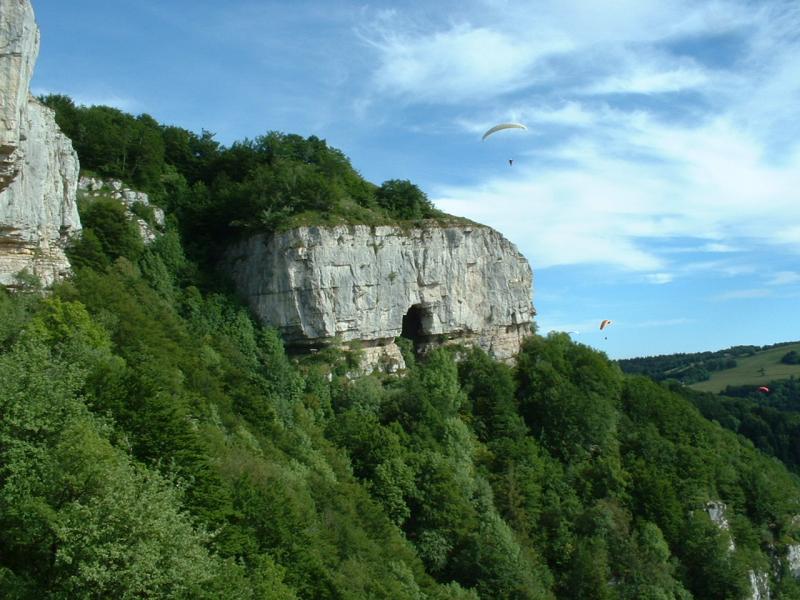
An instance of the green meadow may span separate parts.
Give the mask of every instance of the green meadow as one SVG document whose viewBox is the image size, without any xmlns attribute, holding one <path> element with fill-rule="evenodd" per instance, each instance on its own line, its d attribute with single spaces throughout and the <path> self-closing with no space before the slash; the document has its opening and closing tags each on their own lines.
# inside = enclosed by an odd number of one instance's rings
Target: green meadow
<svg viewBox="0 0 800 600">
<path fill-rule="evenodd" d="M 737 364 L 735 368 L 712 372 L 708 380 L 691 385 L 690 387 L 699 391 L 720 392 L 728 386 L 753 385 L 764 385 L 774 380 L 800 376 L 800 365 L 790 365 L 781 363 L 781 358 L 787 353 L 792 350 L 800 352 L 800 342 L 762 350 L 749 357 L 737 358 Z"/>
</svg>

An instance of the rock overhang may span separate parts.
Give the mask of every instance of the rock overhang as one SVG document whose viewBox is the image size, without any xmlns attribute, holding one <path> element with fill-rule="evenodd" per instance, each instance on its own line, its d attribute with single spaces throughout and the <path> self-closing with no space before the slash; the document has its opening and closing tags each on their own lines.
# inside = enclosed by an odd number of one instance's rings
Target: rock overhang
<svg viewBox="0 0 800 600">
<path fill-rule="evenodd" d="M 478 346 L 500 360 L 510 360 L 518 351 L 523 338 L 530 333 L 534 311 L 531 300 L 532 272 L 528 263 L 514 245 L 492 228 L 475 224 L 449 224 L 433 221 L 411 226 L 387 225 L 348 225 L 300 227 L 276 234 L 255 234 L 229 247 L 221 263 L 258 317 L 279 330 L 289 346 L 312 347 L 358 341 L 368 349 L 372 362 L 390 353 L 395 361 L 399 355 L 393 341 L 409 327 L 409 318 L 415 319 L 416 341 L 421 351 L 444 342 Z"/>
</svg>

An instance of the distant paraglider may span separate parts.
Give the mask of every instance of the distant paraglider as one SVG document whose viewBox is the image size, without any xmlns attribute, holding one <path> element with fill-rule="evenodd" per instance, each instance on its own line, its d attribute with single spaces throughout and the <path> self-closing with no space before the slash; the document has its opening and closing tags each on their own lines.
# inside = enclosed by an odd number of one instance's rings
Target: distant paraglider
<svg viewBox="0 0 800 600">
<path fill-rule="evenodd" d="M 768 387 L 764 386 L 761 386 L 757 388 L 757 391 L 764 393 L 769 393 L 770 391 Z"/>
<path fill-rule="evenodd" d="M 496 125 L 492 127 L 484 133 L 482 137 L 482 141 L 486 140 L 490 136 L 494 134 L 499 131 L 507 129 L 518 129 L 527 130 L 526 126 L 520 123 L 515 123 L 511 122 L 509 123 L 503 123 Z M 509 166 L 513 166 L 514 159 L 509 159 L 508 162 Z"/>
<path fill-rule="evenodd" d="M 507 129 L 518 129 L 527 130 L 526 126 L 520 123 L 515 123 L 512 122 L 508 123 L 503 123 L 496 125 L 492 127 L 484 133 L 482 137 L 482 141 L 486 139 L 493 134 L 499 131 Z"/>
<path fill-rule="evenodd" d="M 612 324 L 612 321 L 607 319 L 603 319 L 605 320 L 602 320 L 599 327 L 600 331 L 602 331 Z M 607 336 L 603 338 L 608 340 Z"/>
</svg>

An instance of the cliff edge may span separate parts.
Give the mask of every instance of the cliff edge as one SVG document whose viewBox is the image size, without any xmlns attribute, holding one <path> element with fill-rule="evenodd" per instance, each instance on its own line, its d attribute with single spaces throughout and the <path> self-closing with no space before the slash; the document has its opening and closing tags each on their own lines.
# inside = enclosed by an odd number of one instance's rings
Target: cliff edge
<svg viewBox="0 0 800 600">
<path fill-rule="evenodd" d="M 56 124 L 53 112 L 30 95 L 29 86 L 39 47 L 39 33 L 29 0 L 0 0 L 0 285 L 13 286 L 17 274 L 25 270 L 36 276 L 46 285 L 67 274 L 70 266 L 63 249 L 70 237 L 81 229 L 76 200 L 79 166 L 77 155 L 69 139 L 63 135 Z"/>
<path fill-rule="evenodd" d="M 494 229 L 479 225 L 446 225 L 434 223 L 420 227 L 350 225 L 301 227 L 273 235 L 257 234 L 232 246 L 226 253 L 222 264 L 260 319 L 280 330 L 288 346 L 313 347 L 358 340 L 365 351 L 367 365 L 374 367 L 382 363 L 391 370 L 405 366 L 395 341 L 399 335 L 408 338 L 421 353 L 435 345 L 455 343 L 481 347 L 497 359 L 507 360 L 516 355 L 525 336 L 530 333 L 534 311 L 531 300 L 532 272 L 527 261 L 512 244 Z"/>
</svg>

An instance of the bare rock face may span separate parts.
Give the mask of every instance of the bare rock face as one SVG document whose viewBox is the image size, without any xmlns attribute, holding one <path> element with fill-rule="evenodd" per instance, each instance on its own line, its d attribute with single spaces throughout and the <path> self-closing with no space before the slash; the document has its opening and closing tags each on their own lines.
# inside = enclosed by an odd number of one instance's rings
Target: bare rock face
<svg viewBox="0 0 800 600">
<path fill-rule="evenodd" d="M 4 189 L 19 171 L 22 162 L 19 147 L 22 116 L 28 100 L 28 88 L 39 47 L 39 33 L 33 18 L 33 12 L 29 2 L 22 0 L 1 0 L 0 5 L 0 73 L 0 150 L 0 190 Z"/>
<path fill-rule="evenodd" d="M 771 591 L 769 581 L 769 576 L 765 572 L 750 570 L 748 574 L 751 589 L 750 592 L 750 600 L 771 600 Z"/>
<path fill-rule="evenodd" d="M 125 207 L 128 217 L 136 223 L 141 237 L 145 244 L 149 244 L 156 240 L 165 227 L 165 213 L 161 208 L 151 204 L 147 193 L 127 188 L 124 183 L 115 179 L 105 179 L 90 177 L 81 177 L 78 182 L 78 196 L 85 201 L 90 201 L 95 198 L 107 197 L 119 202 Z M 152 211 L 154 222 L 153 226 L 143 219 L 135 214 L 134 207 L 138 204 Z"/>
<path fill-rule="evenodd" d="M 727 506 L 723 501 L 711 500 L 706 503 L 705 509 L 712 522 L 721 530 L 728 534 L 728 548 L 730 552 L 734 551 L 736 546 L 731 533 L 730 524 L 727 518 Z"/>
<path fill-rule="evenodd" d="M 478 225 L 431 225 L 406 229 L 395 226 L 344 225 L 303 227 L 271 236 L 256 235 L 229 248 L 222 263 L 261 320 L 280 329 L 288 345 L 316 347 L 327 344 L 360 341 L 368 364 L 385 366 L 390 371 L 404 366 L 395 339 L 402 335 L 412 340 L 419 351 L 445 343 L 476 344 L 501 361 L 511 359 L 519 350 L 522 339 L 530 333 L 534 311 L 531 301 L 532 273 L 528 262 L 512 244 L 492 228 Z"/>
<path fill-rule="evenodd" d="M 791 573 L 793 577 L 800 579 L 800 544 L 790 544 L 787 549 L 787 555 L 786 559 Z"/>
<path fill-rule="evenodd" d="M 0 285 L 14 285 L 14 275 L 24 270 L 36 275 L 46 286 L 69 272 L 69 264 L 63 249 L 70 236 L 81 229 L 75 200 L 79 166 L 77 156 L 69 140 L 58 129 L 52 111 L 29 95 L 29 84 L 39 45 L 39 32 L 34 20 L 33 10 L 28 0 L 0 0 Z"/>
</svg>

